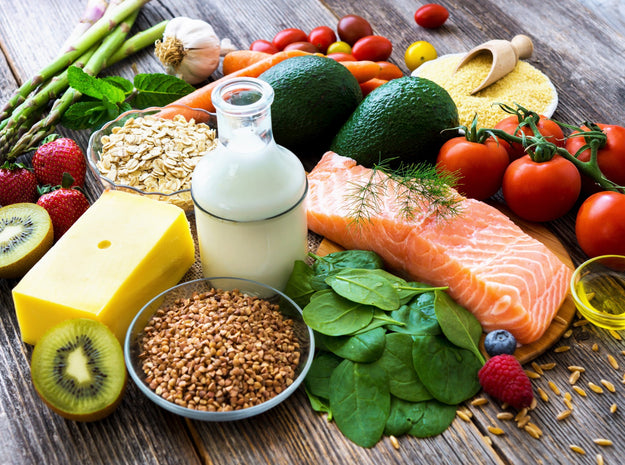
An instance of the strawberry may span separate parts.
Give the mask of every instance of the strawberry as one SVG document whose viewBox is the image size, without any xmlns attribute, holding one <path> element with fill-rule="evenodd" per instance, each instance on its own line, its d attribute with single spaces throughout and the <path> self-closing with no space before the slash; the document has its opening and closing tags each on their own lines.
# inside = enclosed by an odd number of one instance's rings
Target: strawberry
<svg viewBox="0 0 625 465">
<path fill-rule="evenodd" d="M 533 395 L 531 383 L 529 378 L 518 361 L 514 356 L 507 354 L 501 354 L 490 358 L 478 373 L 479 381 L 485 392 L 499 400 L 508 404 L 519 410 L 526 407 L 529 407 L 533 399 Z"/>
<path fill-rule="evenodd" d="M 52 221 L 55 241 L 62 237 L 65 233 L 88 208 L 90 205 L 88 200 L 80 189 L 73 186 L 74 180 L 68 173 L 64 173 L 62 184 L 51 190 L 48 188 L 43 190 L 43 193 L 36 203 L 43 207 L 49 214 Z"/>
<path fill-rule="evenodd" d="M 84 153 L 75 141 L 69 138 L 56 138 L 39 146 L 33 157 L 32 161 L 38 184 L 56 186 L 62 183 L 63 172 L 68 172 L 74 179 L 74 186 L 83 187 L 86 173 L 86 161 Z"/>
<path fill-rule="evenodd" d="M 0 169 L 0 206 L 4 206 L 12 204 L 25 202 L 30 203 L 34 203 L 37 198 L 37 182 L 35 174 L 23 164 L 6 161 Z"/>
</svg>

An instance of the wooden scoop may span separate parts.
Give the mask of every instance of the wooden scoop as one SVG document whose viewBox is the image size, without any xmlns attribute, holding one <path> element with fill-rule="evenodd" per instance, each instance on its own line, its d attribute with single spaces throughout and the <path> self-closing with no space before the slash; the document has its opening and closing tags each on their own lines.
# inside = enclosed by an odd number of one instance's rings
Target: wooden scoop
<svg viewBox="0 0 625 465">
<path fill-rule="evenodd" d="M 455 71 L 465 64 L 478 54 L 486 52 L 491 53 L 493 58 L 490 72 L 481 84 L 470 92 L 472 95 L 492 84 L 514 70 L 517 63 L 520 58 L 526 58 L 530 57 L 533 51 L 533 45 L 531 40 L 527 35 L 515 35 L 511 41 L 503 40 L 491 40 L 479 45 L 468 52 L 461 60 L 457 66 Z"/>
</svg>

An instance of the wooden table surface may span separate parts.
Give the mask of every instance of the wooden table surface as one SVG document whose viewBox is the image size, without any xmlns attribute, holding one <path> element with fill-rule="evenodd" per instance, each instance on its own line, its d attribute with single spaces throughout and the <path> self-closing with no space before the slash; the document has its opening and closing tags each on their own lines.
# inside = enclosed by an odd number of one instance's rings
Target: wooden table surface
<svg viewBox="0 0 625 465">
<path fill-rule="evenodd" d="M 394 449 L 387 437 L 372 449 L 359 448 L 344 438 L 334 425 L 312 411 L 301 389 L 279 407 L 249 420 L 227 423 L 206 423 L 183 420 L 148 402 L 131 382 L 118 411 L 100 422 L 86 424 L 67 421 L 47 410 L 33 390 L 28 367 L 32 348 L 21 341 L 10 292 L 16 281 L 0 280 L 0 464 L 255 464 L 380 463 L 521 464 L 597 464 L 596 454 L 601 453 L 606 464 L 623 463 L 625 450 L 624 343 L 616 335 L 589 325 L 572 325 L 572 334 L 554 345 L 571 347 L 567 352 L 546 351 L 535 363 L 557 365 L 532 382 L 536 394 L 539 387 L 550 397 L 546 403 L 540 399 L 530 418 L 545 434 L 535 440 L 513 422 L 496 419 L 501 407 L 494 402 L 478 407 L 466 404 L 473 416 L 469 423 L 457 418 L 445 433 L 430 439 L 400 438 L 400 449 Z M 429 31 L 416 26 L 412 15 L 424 1 L 400 0 L 230 0 L 153 0 L 144 7 L 134 28 L 144 28 L 179 15 L 203 19 L 212 24 L 220 37 L 229 37 L 239 48 L 247 48 L 254 39 L 269 38 L 285 27 L 297 27 L 307 31 L 318 25 L 335 26 L 339 17 L 352 12 L 367 17 L 376 33 L 389 37 L 395 46 L 391 59 L 405 70 L 402 52 L 415 40 L 429 40 L 441 54 L 465 51 L 483 41 L 523 33 L 532 37 L 536 50 L 529 61 L 551 77 L 559 93 L 560 103 L 553 118 L 576 125 L 586 120 L 625 125 L 625 4 L 620 0 L 442 0 L 452 14 L 443 28 Z M 36 2 L 0 0 L 0 101 L 5 101 L 12 90 L 53 58 L 82 11 L 86 0 L 40 0 Z M 576 265 L 586 258 L 575 242 L 573 213 L 546 225 L 562 241 Z M 163 70 L 149 49 L 105 72 L 130 77 L 135 72 L 155 72 Z M 569 383 L 569 365 L 586 367 L 577 385 L 587 390 L 587 398 L 576 394 Z M 602 379 L 613 382 L 617 391 L 597 394 L 588 389 L 587 382 L 599 384 Z M 557 422 L 556 415 L 566 409 L 563 394 L 567 392 L 572 394 L 573 412 L 569 418 Z M 89 131 L 73 132 L 58 127 L 58 132 L 75 138 L 85 148 Z M 91 202 L 101 193 L 89 176 L 88 193 Z M 597 438 L 609 438 L 614 444 L 603 448 L 592 441 Z M 487 430 L 490 425 L 502 427 L 504 434 L 496 437 Z M 617 370 L 608 363 L 607 354 L 614 355 L 620 366 Z M 585 456 L 571 451 L 570 444 L 585 448 Z M 561 390 L 559 396 L 549 387 L 551 381 Z M 609 410 L 616 403 L 616 413 Z"/>
</svg>

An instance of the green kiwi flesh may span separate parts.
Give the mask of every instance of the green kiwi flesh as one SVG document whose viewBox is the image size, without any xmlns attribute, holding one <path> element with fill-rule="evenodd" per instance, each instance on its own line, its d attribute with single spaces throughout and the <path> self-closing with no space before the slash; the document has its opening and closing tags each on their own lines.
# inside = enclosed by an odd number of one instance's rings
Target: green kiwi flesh
<svg viewBox="0 0 625 465">
<path fill-rule="evenodd" d="M 0 208 L 0 278 L 12 279 L 21 277 L 49 250 L 53 242 L 53 226 L 48 212 L 42 207 L 33 203 L 17 203 Z"/>
<path fill-rule="evenodd" d="M 116 409 L 123 396 L 126 384 L 127 376 L 122 348 L 118 340 L 106 325 L 95 320 L 78 318 L 66 320 L 47 331 L 36 344 L 31 358 L 31 375 L 34 386 L 38 394 L 51 409 L 65 418 L 77 421 L 94 421 L 104 418 Z"/>
</svg>

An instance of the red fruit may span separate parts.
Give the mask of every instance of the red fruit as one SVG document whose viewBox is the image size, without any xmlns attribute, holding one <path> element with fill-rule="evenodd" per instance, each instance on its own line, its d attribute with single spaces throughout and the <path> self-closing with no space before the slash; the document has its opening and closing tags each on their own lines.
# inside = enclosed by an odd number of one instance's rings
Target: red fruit
<svg viewBox="0 0 625 465">
<path fill-rule="evenodd" d="M 43 194 L 36 203 L 46 209 L 50 216 L 52 221 L 55 241 L 62 237 L 65 233 L 90 206 L 89 202 L 80 189 L 71 187 L 73 181 L 70 176 L 64 176 L 63 184 L 59 188 Z"/>
<path fill-rule="evenodd" d="M 64 172 L 69 173 L 74 179 L 74 186 L 82 187 L 84 185 L 86 170 L 86 160 L 83 152 L 76 142 L 69 138 L 57 138 L 40 146 L 36 151 L 32 159 L 35 174 L 38 182 L 42 185 L 47 185 L 56 186 L 61 184 Z"/>
<path fill-rule="evenodd" d="M 479 382 L 486 393 L 494 397 L 500 401 L 508 404 L 519 410 L 530 406 L 533 399 L 533 395 L 531 383 L 529 378 L 518 361 L 514 356 L 506 354 L 501 354 L 490 358 L 478 373 Z"/>
<path fill-rule="evenodd" d="M 37 198 L 37 181 L 34 173 L 23 165 L 19 163 L 6 162 L 0 169 L 0 206 L 4 206 L 16 203 L 34 203 Z"/>
</svg>

